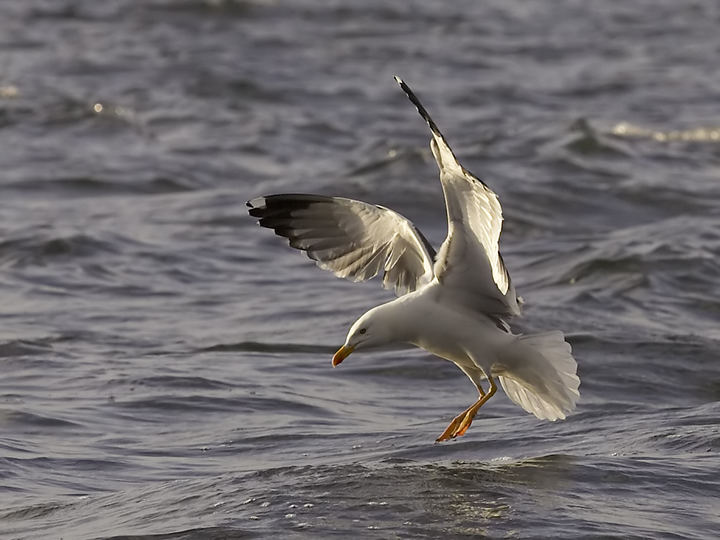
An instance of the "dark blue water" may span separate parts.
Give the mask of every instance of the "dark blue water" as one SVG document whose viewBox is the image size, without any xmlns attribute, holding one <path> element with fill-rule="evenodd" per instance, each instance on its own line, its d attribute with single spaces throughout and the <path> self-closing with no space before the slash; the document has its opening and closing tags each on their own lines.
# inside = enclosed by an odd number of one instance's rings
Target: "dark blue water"
<svg viewBox="0 0 720 540">
<path fill-rule="evenodd" d="M 713 0 L 608 2 L 549 1 L 368 2 L 181 0 L 93 2 L 86 0 L 23 0 L 0 5 L 0 537 L 85 539 L 142 536 L 166 539 L 275 538 L 715 538 L 720 527 L 720 118 L 718 114 L 720 5 Z M 564 329 L 573 345 L 582 381 L 580 406 L 566 422 L 540 422 L 499 395 L 483 408 L 467 435 L 445 445 L 432 443 L 450 419 L 476 399 L 474 387 L 453 365 L 416 350 L 354 355 L 333 371 L 329 360 L 357 315 L 391 297 L 375 283 L 350 284 L 320 270 L 246 215 L 245 200 L 273 192 L 310 192 L 359 198 L 392 207 L 412 219 L 436 245 L 445 237 L 444 210 L 426 128 L 391 78 L 398 73 L 417 91 L 464 163 L 500 194 L 506 218 L 501 247 L 519 293 L 528 303 L 519 330 Z"/>
</svg>

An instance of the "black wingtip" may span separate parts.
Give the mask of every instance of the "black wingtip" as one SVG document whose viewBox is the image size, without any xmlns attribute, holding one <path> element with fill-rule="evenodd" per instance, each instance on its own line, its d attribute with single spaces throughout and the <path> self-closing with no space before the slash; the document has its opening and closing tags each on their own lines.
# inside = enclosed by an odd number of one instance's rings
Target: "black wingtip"
<svg viewBox="0 0 720 540">
<path fill-rule="evenodd" d="M 333 202 L 335 198 L 321 195 L 299 194 L 275 194 L 255 198 L 247 201 L 248 212 L 252 217 L 263 218 L 272 217 L 282 214 L 290 213 L 293 211 L 305 209 L 312 205 L 319 204 L 325 204 Z M 268 226 L 261 221 L 260 225 Z"/>
<path fill-rule="evenodd" d="M 254 217 L 259 218 L 263 217 L 265 210 L 265 197 L 257 197 L 247 201 L 246 205 L 248 208 L 248 212 L 250 216 Z"/>
<path fill-rule="evenodd" d="M 398 76 L 394 76 L 395 80 L 409 99 L 415 106 L 421 116 L 427 123 L 434 135 L 443 139 L 443 136 L 439 129 L 429 114 L 411 88 Z"/>
</svg>

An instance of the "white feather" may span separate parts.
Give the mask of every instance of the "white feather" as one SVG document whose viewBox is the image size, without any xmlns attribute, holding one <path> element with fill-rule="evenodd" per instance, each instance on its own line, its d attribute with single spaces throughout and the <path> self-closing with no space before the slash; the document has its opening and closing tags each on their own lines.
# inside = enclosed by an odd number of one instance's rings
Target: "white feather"
<svg viewBox="0 0 720 540">
<path fill-rule="evenodd" d="M 553 421 L 565 418 L 567 414 L 573 410 L 579 397 L 579 387 L 580 381 L 576 373 L 577 365 L 571 351 L 571 347 L 564 339 L 562 332 L 554 331 L 519 337 L 516 343 L 508 347 L 498 363 L 492 367 L 492 372 L 496 375 L 509 398 L 524 409 L 539 418 Z"/>
</svg>

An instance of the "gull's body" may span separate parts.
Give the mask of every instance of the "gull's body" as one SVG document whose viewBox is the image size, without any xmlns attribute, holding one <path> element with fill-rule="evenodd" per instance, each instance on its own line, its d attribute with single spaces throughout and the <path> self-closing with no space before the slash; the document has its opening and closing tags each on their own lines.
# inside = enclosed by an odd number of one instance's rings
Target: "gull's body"
<svg viewBox="0 0 720 540">
<path fill-rule="evenodd" d="M 391 329 L 393 335 L 398 341 L 412 344 L 442 358 L 452 361 L 468 374 L 472 380 L 478 382 L 486 377 L 485 373 L 491 373 L 498 357 L 497 353 L 515 341 L 516 336 L 500 328 L 500 321 L 457 304 L 444 294 L 443 286 L 436 280 L 418 290 L 375 308 L 373 316 L 378 317 L 377 312 L 384 314 L 385 326 Z M 404 316 L 412 312 L 412 317 Z"/>
<path fill-rule="evenodd" d="M 455 363 L 473 381 L 480 395 L 477 401 L 453 420 L 438 440 L 446 440 L 465 433 L 478 410 L 496 391 L 496 377 L 513 401 L 539 418 L 551 420 L 561 419 L 572 410 L 579 395 L 575 361 L 561 331 L 526 336 L 512 335 L 507 320 L 520 314 L 520 303 L 498 248 L 502 219 L 501 207 L 494 192 L 460 165 L 443 136 L 418 99 L 405 83 L 396 79 L 428 124 L 432 132 L 431 149 L 438 165 L 448 216 L 448 234 L 438 253 L 410 221 L 389 209 L 350 199 L 312 195 L 273 195 L 249 201 L 250 214 L 259 218 L 259 223 L 288 238 L 291 246 L 305 251 L 321 267 L 334 272 L 337 276 L 357 281 L 370 279 L 382 271 L 384 287 L 394 287 L 398 298 L 369 310 L 352 325 L 344 345 L 333 358 L 334 367 L 352 352 L 362 347 L 399 342 L 409 343 Z M 481 384 L 486 378 L 489 386 L 485 390 Z"/>
</svg>

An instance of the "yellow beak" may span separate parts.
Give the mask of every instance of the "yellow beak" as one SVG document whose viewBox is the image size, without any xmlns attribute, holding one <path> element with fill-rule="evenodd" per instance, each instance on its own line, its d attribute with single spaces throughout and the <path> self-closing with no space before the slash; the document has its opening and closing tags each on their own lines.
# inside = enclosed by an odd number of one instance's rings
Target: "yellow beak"
<svg viewBox="0 0 720 540">
<path fill-rule="evenodd" d="M 332 366 L 335 367 L 338 365 L 348 356 L 354 351 L 354 347 L 344 345 L 335 353 L 332 359 Z"/>
</svg>

